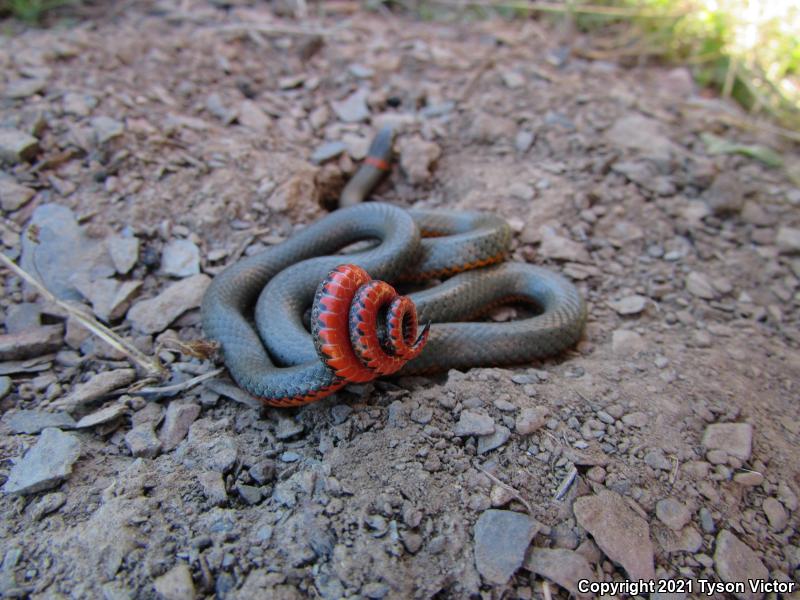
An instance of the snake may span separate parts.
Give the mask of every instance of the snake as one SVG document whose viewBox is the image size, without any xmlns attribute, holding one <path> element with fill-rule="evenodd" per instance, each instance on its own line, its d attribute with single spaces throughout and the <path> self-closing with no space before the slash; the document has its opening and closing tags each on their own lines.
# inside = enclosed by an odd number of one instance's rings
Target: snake
<svg viewBox="0 0 800 600">
<path fill-rule="evenodd" d="M 521 364 L 559 354 L 579 342 L 586 320 L 586 304 L 575 286 L 560 274 L 529 263 L 506 262 L 513 236 L 509 224 L 499 216 L 487 212 L 405 209 L 385 202 L 363 202 L 390 167 L 393 133 L 382 129 L 375 138 L 362 164 L 342 191 L 339 208 L 280 243 L 231 264 L 214 278 L 203 297 L 201 312 L 205 337 L 218 343 L 226 367 L 238 386 L 270 407 L 301 406 L 328 396 L 350 383 L 364 383 L 382 376 L 424 374 L 455 369 Z M 505 322 L 474 320 L 494 307 L 512 301 L 531 305 L 534 315 Z M 439 283 L 401 295 L 391 283 L 418 286 L 431 281 Z"/>
</svg>

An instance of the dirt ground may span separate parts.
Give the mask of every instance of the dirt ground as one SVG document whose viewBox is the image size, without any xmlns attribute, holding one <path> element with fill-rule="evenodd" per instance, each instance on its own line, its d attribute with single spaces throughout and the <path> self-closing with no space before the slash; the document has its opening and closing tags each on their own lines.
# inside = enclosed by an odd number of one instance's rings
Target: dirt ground
<svg viewBox="0 0 800 600">
<path fill-rule="evenodd" d="M 590 40 L 535 21 L 420 22 L 401 14 L 349 10 L 354 3 L 330 3 L 325 16 L 287 14 L 283 3 L 190 1 L 110 4 L 49 29 L 10 29 L 0 41 L 3 252 L 40 276 L 60 297 L 82 302 L 138 350 L 169 367 L 169 381 L 141 383 L 145 375 L 4 266 L 0 304 L 0 485 L 0 596 L 37 598 L 567 598 L 579 582 L 684 581 L 656 597 L 700 597 L 702 581 L 800 580 L 800 541 L 797 534 L 800 355 L 800 192 L 783 173 L 744 153 L 713 153 L 716 141 L 769 146 L 797 164 L 794 149 L 731 104 L 697 88 L 687 70 L 593 60 Z M 324 214 L 379 126 L 395 125 L 398 163 L 375 197 L 400 206 L 487 210 L 507 218 L 515 232 L 513 259 L 545 265 L 570 277 L 588 300 L 589 322 L 576 349 L 541 363 L 375 382 L 295 410 L 259 410 L 219 380 L 201 383 L 171 395 L 140 389 L 184 382 L 219 366 L 191 354 L 185 343 L 202 338 L 197 306 L 210 277 L 240 257 L 278 242 Z M 513 318 L 514 308 L 494 312 L 494 319 Z M 710 597 L 734 597 L 718 588 Z M 763 597 L 747 589 L 738 598 Z"/>
</svg>

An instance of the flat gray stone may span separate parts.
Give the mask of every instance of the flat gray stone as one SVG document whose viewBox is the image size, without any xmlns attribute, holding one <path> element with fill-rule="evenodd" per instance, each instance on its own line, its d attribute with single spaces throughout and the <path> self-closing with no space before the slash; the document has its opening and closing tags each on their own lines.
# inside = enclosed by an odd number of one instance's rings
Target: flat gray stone
<svg viewBox="0 0 800 600">
<path fill-rule="evenodd" d="M 775 242 L 780 252 L 786 254 L 796 254 L 800 253 L 800 228 L 795 228 L 783 226 L 778 229 Z"/>
<path fill-rule="evenodd" d="M 0 128 L 0 162 L 7 162 L 13 164 L 32 159 L 37 153 L 39 149 L 39 144 L 36 138 L 22 131 L 14 129 Z"/>
<path fill-rule="evenodd" d="M 343 141 L 332 141 L 330 142 L 326 142 L 316 148 L 310 158 L 311 162 L 318 164 L 339 156 L 348 148 Z"/>
<path fill-rule="evenodd" d="M 92 281 L 84 280 L 75 281 L 77 290 L 92 304 L 92 310 L 96 316 L 107 323 L 119 320 L 123 317 L 142 286 L 142 282 L 137 280 L 125 281 L 120 281 L 110 278 L 100 278 Z"/>
<path fill-rule="evenodd" d="M 750 579 L 755 580 L 768 580 L 769 572 L 757 554 L 748 546 L 737 538 L 734 534 L 727 530 L 721 530 L 717 537 L 714 558 L 714 567 L 721 580 L 725 582 L 746 582 Z M 744 594 L 734 594 L 741 600 L 760 600 L 764 594 L 751 592 L 746 585 Z"/>
<path fill-rule="evenodd" d="M 139 239 L 133 236 L 127 236 L 118 235 L 110 237 L 106 241 L 107 245 L 114 267 L 119 274 L 127 274 L 135 265 L 138 260 L 139 252 Z"/>
<path fill-rule="evenodd" d="M 175 320 L 187 311 L 199 307 L 206 289 L 212 280 L 206 274 L 199 274 L 181 280 L 169 286 L 157 296 L 151 299 L 139 301 L 128 311 L 127 318 L 132 324 L 134 328 L 144 333 L 157 333 L 163 331 Z"/>
<path fill-rule="evenodd" d="M 649 533 L 649 524 L 630 508 L 623 497 L 610 490 L 602 490 L 597 495 L 579 497 L 574 503 L 573 509 L 578 523 L 592 535 L 596 543 L 610 559 L 623 567 L 631 579 L 651 579 L 655 577 L 653 547 Z"/>
<path fill-rule="evenodd" d="M 638 295 L 631 295 L 620 299 L 620 300 L 609 302 L 609 306 L 619 314 L 625 316 L 638 314 L 645 310 L 648 300 L 646 297 Z"/>
<path fill-rule="evenodd" d="M 360 88 L 343 100 L 331 102 L 332 109 L 340 120 L 345 122 L 352 123 L 366 120 L 371 115 L 366 101 L 369 93 L 366 88 Z"/>
<path fill-rule="evenodd" d="M 160 453 L 161 447 L 161 442 L 155 432 L 153 422 L 143 422 L 133 427 L 125 436 L 125 442 L 134 457 L 153 459 Z"/>
<path fill-rule="evenodd" d="M 479 436 L 492 434 L 495 430 L 495 424 L 492 418 L 486 415 L 465 410 L 461 412 L 459 420 L 454 429 L 454 434 L 460 437 L 475 435 Z"/>
<path fill-rule="evenodd" d="M 104 116 L 99 116 L 91 119 L 90 124 L 94 136 L 97 143 L 101 145 L 117 137 L 121 136 L 124 132 L 125 127 L 123 123 L 110 117 Z"/>
<path fill-rule="evenodd" d="M 543 226 L 540 228 L 541 244 L 539 248 L 539 255 L 546 258 L 557 260 L 589 264 L 593 261 L 583 245 L 570 239 L 559 235 L 550 226 Z"/>
<path fill-rule="evenodd" d="M 122 402 L 115 402 L 83 417 L 76 423 L 75 428 L 77 429 L 90 428 L 102 424 L 108 423 L 117 419 L 126 413 L 127 409 L 126 405 Z"/>
<path fill-rule="evenodd" d="M 496 425 L 494 432 L 488 435 L 479 436 L 478 441 L 477 450 L 478 454 L 483 454 L 499 447 L 506 443 L 510 436 L 510 430 L 506 427 L 502 425 Z"/>
<path fill-rule="evenodd" d="M 6 333 L 17 333 L 41 327 L 41 305 L 34 303 L 24 302 L 17 304 L 12 304 L 7 311 L 5 322 Z"/>
<path fill-rule="evenodd" d="M 238 108 L 237 117 L 240 124 L 255 133 L 261 135 L 265 134 L 270 128 L 272 124 L 270 117 L 252 100 L 246 99 L 241 101 Z"/>
<path fill-rule="evenodd" d="M 69 92 L 63 95 L 62 103 L 64 112 L 68 114 L 79 116 L 88 116 L 98 103 L 97 98 L 89 94 L 74 92 Z"/>
<path fill-rule="evenodd" d="M 99 373 L 93 376 L 86 382 L 76 385 L 72 392 L 66 396 L 54 402 L 52 406 L 71 412 L 78 407 L 90 403 L 103 397 L 113 391 L 128 385 L 136 379 L 136 371 L 132 369 L 117 369 Z"/>
<path fill-rule="evenodd" d="M 63 429 L 73 429 L 76 424 L 75 420 L 66 412 L 45 412 L 33 410 L 18 410 L 9 415 L 7 414 L 3 420 L 11 429 L 14 433 L 21 434 L 36 434 L 47 428 L 52 427 Z"/>
<path fill-rule="evenodd" d="M 22 459 L 15 463 L 3 488 L 4 493 L 30 494 L 57 486 L 71 474 L 73 464 L 80 455 L 81 443 L 75 435 L 63 432 L 55 428 L 46 428 L 42 432 L 36 444 L 26 453 Z"/>
<path fill-rule="evenodd" d="M 221 473 L 214 471 L 202 471 L 196 475 L 199 482 L 207 499 L 213 504 L 217 506 L 221 506 L 225 504 L 228 499 L 226 487 Z"/>
<path fill-rule="evenodd" d="M 676 147 L 668 137 L 662 132 L 662 125 L 659 121 L 637 114 L 631 114 L 618 119 L 606 132 L 606 138 L 612 144 L 624 149 L 635 150 L 660 162 L 668 162 L 676 151 Z"/>
<path fill-rule="evenodd" d="M 732 172 L 723 172 L 716 176 L 712 184 L 706 193 L 706 201 L 709 207 L 714 214 L 720 216 L 732 215 L 740 212 L 744 205 L 745 188 L 737 175 Z"/>
<path fill-rule="evenodd" d="M 64 327 L 60 324 L 42 326 L 37 328 L 15 333 L 0 334 L 0 361 L 13 361 L 37 357 L 54 352 L 60 349 L 63 344 Z"/>
<path fill-rule="evenodd" d="M 23 78 L 10 81 L 6 86 L 5 91 L 5 96 L 12 99 L 21 99 L 30 97 L 43 91 L 47 83 L 45 79 L 31 78 Z"/>
<path fill-rule="evenodd" d="M 639 333 L 629 330 L 624 329 L 614 330 L 612 337 L 612 352 L 617 355 L 622 356 L 633 356 L 647 349 L 647 345 L 644 339 Z"/>
<path fill-rule="evenodd" d="M 528 553 L 524 565 L 526 569 L 554 582 L 577 597 L 587 598 L 592 596 L 588 594 L 579 594 L 578 589 L 578 582 L 583 579 L 592 581 L 594 575 L 589 563 L 583 555 L 568 549 L 558 548 L 554 549 L 534 548 Z"/>
<path fill-rule="evenodd" d="M 186 239 L 177 239 L 169 242 L 163 249 L 161 262 L 163 271 L 168 275 L 181 278 L 189 277 L 193 275 L 197 275 L 200 271 L 200 253 L 199 249 L 195 243 Z"/>
<path fill-rule="evenodd" d="M 692 271 L 686 278 L 685 282 L 686 288 L 691 294 L 697 297 L 708 300 L 715 299 L 718 295 L 711 282 L 707 276 L 701 273 L 694 271 Z"/>
<path fill-rule="evenodd" d="M 656 506 L 656 515 L 659 520 L 672 530 L 679 531 L 691 520 L 691 513 L 687 507 L 676 499 L 671 497 L 659 500 Z"/>
<path fill-rule="evenodd" d="M 2 210 L 12 212 L 17 210 L 30 201 L 36 193 L 35 190 L 19 184 L 9 178 L 0 178 L 0 207 Z"/>
<path fill-rule="evenodd" d="M 12 385 L 12 381 L 10 377 L 5 375 L 0 377 L 0 401 L 4 398 L 10 393 Z"/>
<path fill-rule="evenodd" d="M 204 418 L 196 420 L 191 426 L 186 441 L 177 448 L 176 456 L 186 468 L 196 469 L 226 473 L 235 465 L 238 457 L 238 447 L 235 438 L 226 431 L 228 424 L 226 420 L 216 421 Z"/>
<path fill-rule="evenodd" d="M 788 523 L 788 513 L 780 501 L 773 497 L 768 497 L 763 500 L 762 508 L 768 520 L 770 527 L 773 531 L 779 532 L 784 530 Z"/>
<path fill-rule="evenodd" d="M 478 571 L 487 582 L 501 585 L 505 585 L 517 570 L 522 566 L 529 544 L 540 528 L 540 524 L 528 515 L 517 512 L 491 509 L 481 514 L 475 526 L 474 538 L 475 542 L 475 562 Z"/>
<path fill-rule="evenodd" d="M 170 451 L 177 447 L 186 436 L 192 424 L 200 414 L 201 408 L 198 404 L 173 401 L 168 405 L 163 424 L 159 436 L 163 451 L 166 452 Z"/>
<path fill-rule="evenodd" d="M 737 457 L 743 461 L 749 460 L 752 449 L 753 426 L 748 423 L 719 423 L 709 425 L 704 432 L 702 443 L 707 450 L 721 450 L 731 456 Z"/>
<path fill-rule="evenodd" d="M 276 428 L 276 438 L 280 440 L 287 440 L 303 432 L 304 428 L 303 424 L 291 418 L 279 418 L 277 427 Z"/>
</svg>

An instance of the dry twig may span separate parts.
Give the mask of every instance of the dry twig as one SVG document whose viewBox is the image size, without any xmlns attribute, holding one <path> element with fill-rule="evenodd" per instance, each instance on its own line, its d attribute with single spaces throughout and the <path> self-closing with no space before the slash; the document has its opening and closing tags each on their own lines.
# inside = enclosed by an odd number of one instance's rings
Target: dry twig
<svg viewBox="0 0 800 600">
<path fill-rule="evenodd" d="M 503 482 L 491 473 L 480 466 L 477 468 L 492 480 L 492 481 L 506 490 L 518 501 L 523 504 L 530 515 L 533 515 L 532 507 L 520 494 L 516 489 Z"/>
</svg>

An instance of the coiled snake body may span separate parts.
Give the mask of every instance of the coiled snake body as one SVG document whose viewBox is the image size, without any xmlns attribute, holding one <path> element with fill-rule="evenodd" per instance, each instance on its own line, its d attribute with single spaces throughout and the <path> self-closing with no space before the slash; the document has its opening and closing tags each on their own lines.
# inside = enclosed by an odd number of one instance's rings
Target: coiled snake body
<svg viewBox="0 0 800 600">
<path fill-rule="evenodd" d="M 204 297 L 202 308 L 203 327 L 208 337 L 219 342 L 226 365 L 239 386 L 273 406 L 302 405 L 333 393 L 348 383 L 397 372 L 406 374 L 494 365 L 517 364 L 556 354 L 576 343 L 582 332 L 587 310 L 575 286 L 556 273 L 525 263 L 501 263 L 509 249 L 511 234 L 506 221 L 486 213 L 407 210 L 383 203 L 364 203 L 337 210 L 282 243 L 232 265 L 215 278 Z M 527 301 L 539 309 L 537 316 L 505 323 L 463 322 L 467 318 L 508 299 Z M 364 198 L 377 178 L 370 169 L 380 168 L 389 151 L 385 143 L 373 145 L 367 164 L 352 181 L 346 196 Z M 437 286 L 397 298 L 392 286 L 373 280 L 423 280 L 454 275 Z M 337 255 L 342 248 L 362 240 L 378 240 L 377 245 L 358 252 Z M 304 323 L 304 316 L 311 305 L 311 336 Z M 416 322 L 426 324 L 419 333 Z"/>
</svg>

